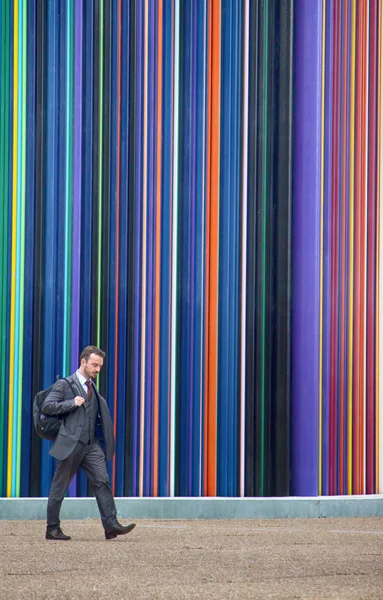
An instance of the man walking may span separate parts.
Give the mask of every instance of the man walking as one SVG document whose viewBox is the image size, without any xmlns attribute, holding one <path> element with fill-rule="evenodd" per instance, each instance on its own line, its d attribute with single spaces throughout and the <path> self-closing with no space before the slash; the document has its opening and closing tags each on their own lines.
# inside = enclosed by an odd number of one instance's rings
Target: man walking
<svg viewBox="0 0 383 600">
<path fill-rule="evenodd" d="M 74 476 L 81 467 L 91 482 L 99 509 L 106 539 L 112 539 L 119 535 L 127 534 L 135 527 L 134 523 L 123 527 L 117 520 L 115 503 L 109 483 L 106 465 L 106 461 L 112 458 L 115 448 L 112 422 L 106 401 L 99 393 L 94 382 L 103 365 L 105 353 L 95 346 L 88 346 L 81 352 L 79 369 L 70 377 L 57 381 L 43 403 L 42 410 L 43 414 L 60 416 L 62 423 L 58 434 L 50 450 L 50 454 L 58 460 L 49 495 L 47 507 L 47 521 L 46 540 L 70 540 L 70 536 L 65 535 L 61 529 L 59 515 L 62 502 Z M 100 437 L 104 437 L 105 455 L 100 446 Z M 79 393 L 74 395 L 74 389 Z"/>
</svg>

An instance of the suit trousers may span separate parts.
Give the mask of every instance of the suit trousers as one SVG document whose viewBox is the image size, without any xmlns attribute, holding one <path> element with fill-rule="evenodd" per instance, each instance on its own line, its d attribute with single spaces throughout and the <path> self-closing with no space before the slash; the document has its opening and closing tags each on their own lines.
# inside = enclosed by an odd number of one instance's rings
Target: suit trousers
<svg viewBox="0 0 383 600">
<path fill-rule="evenodd" d="M 80 466 L 87 476 L 93 488 L 100 513 L 102 523 L 105 529 L 113 526 L 116 521 L 116 509 L 114 500 L 109 481 L 104 453 L 98 443 L 88 444 L 86 445 L 79 441 L 74 450 L 69 457 L 62 461 L 57 461 L 57 465 L 50 490 L 47 507 L 47 524 L 48 530 L 53 530 L 60 526 L 60 522 L 59 515 L 62 502 L 73 478 Z"/>
</svg>

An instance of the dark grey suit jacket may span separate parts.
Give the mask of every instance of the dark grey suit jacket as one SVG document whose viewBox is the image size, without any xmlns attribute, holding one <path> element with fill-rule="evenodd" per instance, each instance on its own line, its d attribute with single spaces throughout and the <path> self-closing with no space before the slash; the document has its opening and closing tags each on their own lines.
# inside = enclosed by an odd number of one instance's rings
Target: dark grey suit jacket
<svg viewBox="0 0 383 600">
<path fill-rule="evenodd" d="M 62 419 L 62 423 L 58 434 L 49 452 L 52 456 L 59 460 L 64 460 L 72 453 L 80 437 L 85 420 L 86 411 L 84 405 L 79 407 L 75 405 L 74 400 L 75 395 L 72 389 L 73 386 L 77 391 L 77 395 L 84 397 L 86 400 L 86 393 L 75 373 L 68 378 L 72 383 L 72 387 L 64 379 L 58 380 L 54 385 L 45 400 L 42 407 L 42 413 L 50 415 L 59 415 Z M 115 447 L 113 427 L 108 407 L 106 401 L 98 392 L 95 385 L 92 385 L 97 396 L 102 429 L 105 446 L 105 451 L 106 459 L 111 459 L 114 453 Z"/>
</svg>

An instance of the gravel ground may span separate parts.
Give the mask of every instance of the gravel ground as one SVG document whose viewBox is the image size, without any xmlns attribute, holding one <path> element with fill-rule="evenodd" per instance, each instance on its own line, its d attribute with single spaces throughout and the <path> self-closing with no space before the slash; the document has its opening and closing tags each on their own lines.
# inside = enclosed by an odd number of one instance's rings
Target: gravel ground
<svg viewBox="0 0 383 600">
<path fill-rule="evenodd" d="M 0 599 L 8 599 L 127 599 L 182 599 L 187 598 L 226 599 L 366 599 L 383 599 L 383 567 L 382 562 L 383 518 L 361 519 L 220 520 L 188 521 L 140 520 L 135 530 L 126 536 L 105 542 L 100 522 L 95 520 L 67 521 L 62 524 L 64 532 L 73 537 L 70 542 L 52 542 L 44 540 L 45 524 L 41 521 L 0 521 Z"/>
</svg>

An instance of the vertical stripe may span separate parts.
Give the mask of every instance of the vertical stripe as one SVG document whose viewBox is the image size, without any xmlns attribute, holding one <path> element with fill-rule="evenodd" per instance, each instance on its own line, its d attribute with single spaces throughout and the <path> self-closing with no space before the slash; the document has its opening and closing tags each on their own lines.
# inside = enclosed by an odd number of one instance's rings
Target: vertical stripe
<svg viewBox="0 0 383 600">
<path fill-rule="evenodd" d="M 119 0 L 117 10 L 117 105 L 117 140 L 116 159 L 117 163 L 116 168 L 116 229 L 115 252 L 115 286 L 116 290 L 115 307 L 115 330 L 114 334 L 115 338 L 114 347 L 115 356 L 118 356 L 119 344 L 119 295 L 120 273 L 120 214 L 121 192 L 120 170 L 121 168 L 121 77 L 121 24 L 122 17 L 121 10 L 121 1 Z M 116 360 L 113 374 L 114 384 L 114 436 L 117 437 L 117 407 L 118 385 L 118 361 Z M 115 489 L 116 481 L 116 456 L 115 454 L 113 466 L 113 489 Z"/>
<path fill-rule="evenodd" d="M 16 237 L 17 215 L 17 155 L 18 113 L 17 107 L 18 95 L 18 1 L 16 0 L 14 7 L 14 26 L 13 30 L 14 36 L 13 77 L 13 160 L 12 187 L 12 227 L 11 231 L 12 241 L 11 274 L 11 304 L 10 321 L 11 325 L 10 336 L 10 351 L 9 394 L 8 450 L 7 483 L 7 497 L 13 496 L 12 474 L 13 462 L 14 427 L 15 409 L 14 378 L 15 380 L 15 341 L 16 297 L 16 262 L 17 242 Z"/>
<path fill-rule="evenodd" d="M 71 0 L 68 0 L 67 5 L 66 17 L 67 21 L 66 52 L 66 114 L 65 157 L 65 237 L 64 260 L 64 316 L 63 339 L 63 367 L 62 371 L 65 376 L 69 374 L 69 363 L 70 359 L 69 350 L 69 343 L 71 324 L 70 320 L 71 290 L 71 257 L 72 241 L 71 237 L 72 225 L 72 170 L 73 166 L 72 145 L 72 132 L 73 92 L 72 88 L 73 70 L 72 50 L 73 46 L 73 8 Z"/>
<path fill-rule="evenodd" d="M 173 111 L 173 138 L 172 142 L 173 146 L 172 175 L 172 248 L 171 263 L 172 267 L 171 276 L 171 332 L 170 397 L 170 458 L 170 496 L 175 496 L 175 489 L 176 417 L 176 379 L 177 357 L 177 288 L 178 284 L 177 280 L 178 268 L 178 230 L 179 208 L 179 188 L 178 173 L 179 151 L 179 88 L 180 66 L 179 62 L 180 50 L 180 7 L 177 1 L 175 4 L 174 23 L 174 47 L 173 52 L 174 66 Z"/>
<path fill-rule="evenodd" d="M 81 246 L 82 231 L 81 212 L 81 204 L 82 176 L 81 170 L 82 158 L 82 132 L 83 118 L 81 97 L 82 99 L 83 57 L 83 14 L 84 8 L 82 0 L 74 2 L 74 47 L 73 54 L 74 70 L 73 75 L 74 81 L 73 96 L 73 167 L 72 190 L 73 205 L 72 214 L 72 262 L 71 271 L 72 275 L 71 288 L 71 336 L 70 373 L 77 369 L 80 352 L 79 330 L 80 326 L 80 295 L 82 271 L 81 266 L 82 259 Z"/>
<path fill-rule="evenodd" d="M 293 330 L 292 399 L 292 446 L 293 494 L 316 495 L 318 491 L 318 418 L 319 362 L 317 341 L 319 337 L 319 248 L 320 168 L 321 60 L 322 22 L 323 15 L 321 6 L 314 2 L 298 2 L 296 6 L 297 25 L 295 47 L 296 56 L 303 57 L 301 69 L 295 75 L 295 114 L 305 114 L 305 120 L 295 122 L 294 177 L 295 201 L 295 211 L 293 227 L 294 285 L 292 324 Z M 305 201 L 308 196 L 314 199 L 310 204 Z M 309 395 L 312 399 L 309 406 L 306 399 Z"/>
<path fill-rule="evenodd" d="M 350 104 L 350 120 L 351 124 L 350 149 L 350 246 L 349 303 L 349 326 L 348 369 L 348 493 L 352 494 L 353 490 L 352 481 L 353 462 L 352 457 L 353 435 L 353 359 L 354 339 L 353 331 L 354 316 L 354 242 L 354 197 L 355 189 L 354 178 L 355 170 L 354 166 L 355 154 L 355 130 L 353 126 L 355 118 L 355 63 L 356 41 L 356 2 L 352 0 L 352 55 L 351 59 L 352 63 L 351 75 Z"/>
<path fill-rule="evenodd" d="M 321 163 L 321 194 L 320 247 L 320 293 L 319 340 L 319 429 L 318 436 L 319 448 L 318 483 L 318 494 L 322 495 L 322 473 L 323 469 L 322 458 L 322 446 L 323 440 L 322 436 L 323 422 L 323 271 L 324 249 L 324 155 L 324 143 L 325 121 L 325 60 L 326 20 L 327 16 L 326 9 L 326 0 L 324 0 L 323 7 L 322 34 L 322 84 L 322 104 L 321 117 L 322 121 L 321 140 L 322 144 Z"/>
<path fill-rule="evenodd" d="M 206 300 L 207 306 L 206 363 L 205 383 L 206 403 L 205 434 L 205 481 L 204 490 L 206 495 L 211 496 L 216 495 L 217 428 L 217 356 L 218 334 L 218 281 L 219 233 L 219 133 L 220 111 L 219 101 L 220 87 L 220 0 L 212 0 L 209 17 L 209 90 L 208 94 L 209 112 L 208 117 L 207 184 L 207 219 L 206 223 L 207 231 Z"/>
<path fill-rule="evenodd" d="M 383 462 L 382 458 L 383 438 L 383 401 L 382 368 L 383 310 L 382 279 L 383 259 L 383 213 L 382 209 L 383 187 L 383 125 L 382 110 L 383 88 L 383 12 L 381 4 L 379 6 L 379 46 L 378 91 L 379 122 L 378 133 L 378 200 L 377 204 L 378 212 L 377 221 L 378 225 L 377 236 L 377 261 L 378 259 L 376 296 L 377 300 L 377 324 L 376 328 L 377 338 L 377 357 L 376 374 L 377 382 L 376 397 L 377 415 L 376 419 L 377 427 L 377 438 L 376 442 L 377 450 L 377 480 L 376 493 L 382 493 L 383 487 Z"/>
<path fill-rule="evenodd" d="M 144 73 L 143 118 L 143 181 L 142 204 L 142 256 L 141 260 L 142 268 L 142 295 L 141 318 L 141 345 L 140 400 L 140 451 L 139 486 L 139 495 L 143 497 L 144 483 L 144 450 L 145 398 L 146 340 L 146 316 L 147 254 L 147 206 L 148 202 L 147 191 L 148 167 L 148 160 L 147 156 L 148 148 L 148 42 L 148 2 L 144 2 L 144 58 L 143 69 Z"/>
<path fill-rule="evenodd" d="M 162 68 L 163 54 L 163 4 L 162 0 L 158 0 L 158 50 L 157 73 L 157 129 L 156 152 L 156 200 L 155 233 L 156 244 L 155 251 L 155 322 L 154 327 L 155 331 L 154 348 L 154 404 L 153 429 L 153 496 L 158 496 L 159 442 L 159 377 L 160 363 L 159 359 L 160 345 L 160 292 L 161 270 L 161 184 L 162 180 L 161 176 L 162 168 L 162 115 L 163 107 L 162 103 L 163 85 L 163 72 Z"/>
<path fill-rule="evenodd" d="M 249 2 L 246 1 L 243 17 L 244 26 L 243 47 L 244 64 L 243 69 L 243 106 L 242 110 L 243 120 L 242 131 L 244 132 L 242 138 L 242 226 L 241 269 L 241 368 L 240 387 L 241 385 L 240 406 L 240 483 L 239 488 L 240 496 L 244 496 L 245 490 L 245 396 L 246 374 L 246 296 L 247 246 L 247 201 L 248 141 L 247 130 L 248 132 L 249 106 L 248 101 L 249 87 Z"/>
<path fill-rule="evenodd" d="M 102 149 L 103 151 L 103 125 L 104 79 L 103 75 L 104 55 L 104 0 L 99 0 L 99 24 L 100 28 L 99 37 L 99 113 L 99 141 L 98 186 L 98 220 L 97 243 L 97 303 L 96 326 L 96 344 L 100 347 L 101 337 L 101 293 L 102 283 L 101 279 L 103 262 L 102 257 L 102 202 L 103 180 Z"/>
</svg>

